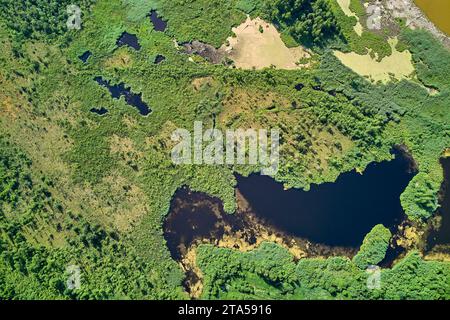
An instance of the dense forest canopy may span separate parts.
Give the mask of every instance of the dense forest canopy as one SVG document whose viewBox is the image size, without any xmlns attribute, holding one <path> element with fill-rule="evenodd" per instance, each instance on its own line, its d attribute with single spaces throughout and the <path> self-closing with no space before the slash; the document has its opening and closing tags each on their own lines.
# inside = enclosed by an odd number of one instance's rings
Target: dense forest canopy
<svg viewBox="0 0 450 320">
<path fill-rule="evenodd" d="M 264 10 L 271 21 L 273 21 L 281 27 L 286 29 L 299 43 L 308 44 L 322 45 L 329 40 L 340 36 L 340 29 L 336 18 L 331 10 L 327 0 L 277 0 L 275 1 L 268 1 L 265 5 Z"/>
</svg>

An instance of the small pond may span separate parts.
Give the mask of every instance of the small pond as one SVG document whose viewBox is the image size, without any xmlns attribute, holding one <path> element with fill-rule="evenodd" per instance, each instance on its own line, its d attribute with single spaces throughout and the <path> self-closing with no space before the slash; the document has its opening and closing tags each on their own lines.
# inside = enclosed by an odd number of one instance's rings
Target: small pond
<svg viewBox="0 0 450 320">
<path fill-rule="evenodd" d="M 159 64 L 166 60 L 165 56 L 158 54 L 155 58 L 155 59 L 154 63 L 157 64 Z"/>
<path fill-rule="evenodd" d="M 79 58 L 83 63 L 86 63 L 89 58 L 92 54 L 90 51 L 88 51 L 84 52 L 81 56 L 80 54 Z"/>
<path fill-rule="evenodd" d="M 141 49 L 141 45 L 139 43 L 138 39 L 136 35 L 125 32 L 124 31 L 117 41 L 117 46 L 121 47 L 126 45 L 136 50 L 140 50 Z"/>
<path fill-rule="evenodd" d="M 90 109 L 90 112 L 94 113 L 101 116 L 107 114 L 108 112 L 108 110 L 106 108 L 102 107 L 100 108 L 94 108 Z"/>
</svg>

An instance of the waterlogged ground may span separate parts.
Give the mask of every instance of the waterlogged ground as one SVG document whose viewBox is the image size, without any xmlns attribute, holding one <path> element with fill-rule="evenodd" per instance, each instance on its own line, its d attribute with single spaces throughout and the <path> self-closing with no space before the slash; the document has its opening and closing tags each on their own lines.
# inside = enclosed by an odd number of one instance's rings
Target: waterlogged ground
<svg viewBox="0 0 450 320">
<path fill-rule="evenodd" d="M 406 217 L 401 207 L 399 197 L 416 172 L 410 156 L 399 150 L 394 151 L 395 158 L 391 161 L 370 165 L 362 174 L 355 171 L 342 175 L 336 182 L 313 187 L 309 192 L 297 189 L 285 190 L 282 184 L 275 181 L 270 177 L 254 174 L 248 177 L 238 176 L 236 190 L 238 210 L 232 215 L 226 214 L 219 199 L 183 188 L 174 195 L 169 212 L 164 224 L 164 234 L 173 258 L 180 262 L 187 275 L 185 284 L 190 293 L 197 297 L 201 282 L 199 276 L 200 272 L 192 256 L 199 245 L 209 243 L 221 248 L 229 248 L 245 252 L 257 249 L 264 242 L 270 241 L 278 244 L 290 252 L 296 259 L 337 255 L 351 257 L 356 254 L 366 234 L 376 225 L 381 224 L 389 228 L 397 237 L 401 237 L 400 225 L 406 222 Z M 405 251 L 396 242 L 391 242 L 387 258 L 382 262 L 389 267 Z"/>
<path fill-rule="evenodd" d="M 378 61 L 377 57 L 370 52 L 364 55 L 362 55 L 352 52 L 346 53 L 335 51 L 334 53 L 339 60 L 345 65 L 362 76 L 366 77 L 372 81 L 386 83 L 394 79 L 398 80 L 410 78 L 414 71 L 414 67 L 412 63 L 412 55 L 407 49 L 401 52 L 396 49 L 398 39 L 389 39 L 389 43 L 392 49 L 392 54 Z"/>
<path fill-rule="evenodd" d="M 438 215 L 434 224 L 433 229 L 428 237 L 428 248 L 431 252 L 434 249 L 439 249 L 439 247 L 449 253 L 450 250 L 445 250 L 445 245 L 450 245 L 450 157 L 446 157 L 441 160 L 445 175 L 445 180 L 443 184 L 442 184 L 440 196 L 441 200 L 440 202 L 441 206 L 438 211 Z"/>
</svg>

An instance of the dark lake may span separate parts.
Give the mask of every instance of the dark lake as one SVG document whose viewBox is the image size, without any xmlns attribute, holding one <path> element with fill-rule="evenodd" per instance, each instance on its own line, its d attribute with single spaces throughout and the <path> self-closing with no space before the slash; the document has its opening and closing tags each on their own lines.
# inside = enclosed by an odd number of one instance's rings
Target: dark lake
<svg viewBox="0 0 450 320">
<path fill-rule="evenodd" d="M 124 95 L 126 103 L 138 109 L 142 116 L 146 116 L 150 114 L 151 110 L 147 104 L 142 100 L 142 93 L 137 94 L 132 92 L 130 87 L 126 87 L 124 83 L 122 83 L 115 85 L 111 85 L 109 81 L 106 80 L 101 77 L 95 77 L 94 80 L 100 85 L 105 87 L 109 90 L 111 95 L 113 99 L 118 99 Z"/>
<path fill-rule="evenodd" d="M 284 190 L 283 185 L 268 177 L 254 174 L 248 177 L 237 176 L 237 189 L 253 215 L 275 230 L 293 238 L 302 238 L 313 243 L 329 247 L 338 247 L 359 248 L 366 234 L 376 225 L 382 224 L 396 231 L 398 225 L 406 219 L 400 203 L 400 195 L 416 173 L 412 159 L 405 152 L 394 150 L 395 160 L 370 164 L 362 175 L 354 171 L 342 174 L 335 183 L 328 183 L 312 186 L 310 192 L 297 189 Z M 209 239 L 213 241 L 220 239 L 227 229 L 244 230 L 252 227 L 253 222 L 243 214 L 228 215 L 224 213 L 220 200 L 183 188 L 178 190 L 172 201 L 169 213 L 164 224 L 164 234 L 173 257 L 179 260 L 186 248 L 197 239 Z M 245 241 L 252 244 L 254 235 L 250 233 Z"/>
<path fill-rule="evenodd" d="M 437 213 L 441 218 L 441 223 L 440 227 L 430 233 L 427 243 L 428 248 L 431 249 L 437 245 L 446 245 L 450 244 L 450 158 L 444 158 L 440 160 L 444 170 L 444 182 L 441 188 L 440 197 L 440 207 Z"/>
<path fill-rule="evenodd" d="M 127 45 L 136 50 L 140 50 L 141 49 L 141 45 L 139 43 L 138 39 L 136 35 L 125 32 L 124 31 L 117 41 L 117 46 L 122 46 Z"/>
<path fill-rule="evenodd" d="M 158 31 L 163 32 L 166 30 L 167 26 L 167 22 L 161 19 L 158 15 L 157 11 L 153 10 L 150 13 L 150 19 L 154 27 L 155 31 Z"/>
</svg>

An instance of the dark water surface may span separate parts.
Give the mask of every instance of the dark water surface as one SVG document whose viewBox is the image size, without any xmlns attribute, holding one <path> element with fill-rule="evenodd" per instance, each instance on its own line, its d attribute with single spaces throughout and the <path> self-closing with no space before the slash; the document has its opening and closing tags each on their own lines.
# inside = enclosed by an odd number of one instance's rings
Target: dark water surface
<svg viewBox="0 0 450 320">
<path fill-rule="evenodd" d="M 153 10 L 150 13 L 150 19 L 154 27 L 155 31 L 158 31 L 163 32 L 166 30 L 167 26 L 167 22 L 161 19 L 158 15 L 157 11 Z"/>
<path fill-rule="evenodd" d="M 306 238 L 313 242 L 333 246 L 356 247 L 360 246 L 366 234 L 377 224 L 382 224 L 393 229 L 406 218 L 400 203 L 400 196 L 415 175 L 410 158 L 399 151 L 395 151 L 395 160 L 370 164 L 362 175 L 354 171 L 342 174 L 335 183 L 327 183 L 320 185 L 313 185 L 310 191 L 306 192 L 298 189 L 284 190 L 282 184 L 275 182 L 272 178 L 258 175 L 253 175 L 247 178 L 238 177 L 238 189 L 248 201 L 257 215 L 265 219 L 271 224 L 288 233 L 298 237 Z"/>
<path fill-rule="evenodd" d="M 221 204 L 219 199 L 208 196 L 204 194 L 190 191 L 188 188 L 180 188 L 172 200 L 170 212 L 165 221 L 163 226 L 164 232 L 164 236 L 168 244 L 169 249 L 173 258 L 179 261 L 186 252 L 186 249 L 197 239 L 209 238 L 211 236 L 219 238 L 222 236 L 223 232 L 222 228 L 218 228 L 217 225 L 219 218 L 217 215 L 218 210 L 220 211 Z"/>
<path fill-rule="evenodd" d="M 108 114 L 108 110 L 106 108 L 102 107 L 100 108 L 94 108 L 90 109 L 90 112 L 94 113 L 101 116 L 106 114 L 107 112 Z"/>
<path fill-rule="evenodd" d="M 124 31 L 117 41 L 117 46 L 122 46 L 127 45 L 136 50 L 140 50 L 141 49 L 141 45 L 139 43 L 138 39 L 136 35 L 125 32 Z"/>
<path fill-rule="evenodd" d="M 313 186 L 309 192 L 297 189 L 284 190 L 283 185 L 266 176 L 254 175 L 247 177 L 237 176 L 239 194 L 245 199 L 251 213 L 266 226 L 291 238 L 300 238 L 329 247 L 337 247 L 359 248 L 366 234 L 375 226 L 380 223 L 396 231 L 398 225 L 406 219 L 400 204 L 400 196 L 416 172 L 411 158 L 401 151 L 395 151 L 395 160 L 369 165 L 363 175 L 354 171 L 342 174 L 336 182 Z M 178 190 L 172 201 L 170 210 L 163 227 L 166 240 L 173 257 L 179 260 L 188 247 L 197 239 L 209 239 L 214 241 L 222 237 L 226 229 L 247 230 L 253 227 L 254 221 L 247 219 L 247 213 L 238 213 L 234 215 L 225 215 L 220 200 L 201 193 L 192 192 L 183 188 Z M 245 241 L 251 244 L 255 242 L 254 233 L 245 233 Z M 396 254 L 392 251 L 393 259 Z"/>
<path fill-rule="evenodd" d="M 154 63 L 156 64 L 160 64 L 162 62 L 166 60 L 165 56 L 159 54 L 159 55 L 156 56 L 155 61 Z"/>
<path fill-rule="evenodd" d="M 113 99 L 118 99 L 124 95 L 126 103 L 138 109 L 142 116 L 146 116 L 150 114 L 152 110 L 148 106 L 142 99 L 142 93 L 137 94 L 132 92 L 130 87 L 126 87 L 124 83 L 122 83 L 115 85 L 111 85 L 109 81 L 106 80 L 101 77 L 97 77 L 93 79 L 100 85 L 105 87 L 109 90 L 111 95 Z"/>
<path fill-rule="evenodd" d="M 442 218 L 440 227 L 436 230 L 432 232 L 428 238 L 427 245 L 429 249 L 437 245 L 446 245 L 450 244 L 450 158 L 445 158 L 440 160 L 444 170 L 444 182 L 441 188 L 440 197 L 440 207 L 437 213 Z"/>
</svg>

